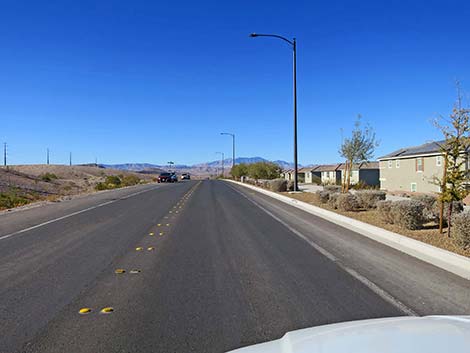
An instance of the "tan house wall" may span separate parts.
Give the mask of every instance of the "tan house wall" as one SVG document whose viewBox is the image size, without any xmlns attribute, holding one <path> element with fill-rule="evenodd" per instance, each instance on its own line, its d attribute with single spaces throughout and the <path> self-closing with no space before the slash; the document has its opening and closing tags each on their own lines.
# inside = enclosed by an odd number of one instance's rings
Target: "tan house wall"
<svg viewBox="0 0 470 353">
<path fill-rule="evenodd" d="M 358 183 L 359 181 L 359 170 L 352 170 L 350 178 L 350 184 L 353 185 Z M 341 180 L 343 181 L 345 177 L 345 175 L 347 175 L 346 171 L 343 168 L 341 171 Z"/>
<path fill-rule="evenodd" d="M 412 191 L 428 193 L 437 192 L 440 190 L 438 185 L 433 184 L 434 177 L 442 178 L 444 161 L 442 155 L 437 154 L 429 156 L 392 159 L 379 161 L 380 175 L 380 189 L 390 191 Z M 423 171 L 416 171 L 417 158 L 423 158 Z M 440 167 L 437 161 L 440 156 Z M 417 188 L 412 187 L 413 182 Z"/>
<path fill-rule="evenodd" d="M 341 175 L 339 171 L 322 171 L 321 174 L 321 180 L 323 184 L 335 184 L 341 180 L 340 178 L 340 174 Z"/>
</svg>

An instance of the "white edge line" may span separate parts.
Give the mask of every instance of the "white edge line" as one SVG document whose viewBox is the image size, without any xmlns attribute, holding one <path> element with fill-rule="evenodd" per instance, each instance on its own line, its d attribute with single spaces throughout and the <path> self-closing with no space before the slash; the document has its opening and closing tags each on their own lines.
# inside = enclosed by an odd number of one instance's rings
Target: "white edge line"
<svg viewBox="0 0 470 353">
<path fill-rule="evenodd" d="M 226 180 L 232 183 L 251 189 L 275 199 L 321 218 L 353 231 L 360 235 L 364 236 L 435 266 L 452 273 L 465 279 L 470 280 L 470 259 L 468 258 L 414 239 L 353 219 L 319 207 L 260 188 L 231 180 Z"/>
<path fill-rule="evenodd" d="M 157 189 L 157 186 L 152 188 L 133 193 L 124 197 L 119 198 L 112 200 L 93 206 L 56 218 L 36 225 L 2 236 L 0 236 L 0 241 L 29 231 L 52 223 L 74 216 L 97 208 L 102 207 L 107 205 L 118 201 L 127 199 L 134 196 L 153 190 Z"/>
<path fill-rule="evenodd" d="M 384 300 L 394 306 L 407 315 L 412 316 L 418 316 L 420 315 L 411 309 L 387 292 L 365 277 L 356 271 L 343 264 L 341 261 L 328 251 L 314 242 L 278 217 L 255 201 L 248 197 L 240 191 L 228 184 L 227 185 L 248 200 L 285 227 L 290 231 L 309 244 L 313 248 L 333 262 L 339 267 L 353 277 L 359 281 Z"/>
</svg>

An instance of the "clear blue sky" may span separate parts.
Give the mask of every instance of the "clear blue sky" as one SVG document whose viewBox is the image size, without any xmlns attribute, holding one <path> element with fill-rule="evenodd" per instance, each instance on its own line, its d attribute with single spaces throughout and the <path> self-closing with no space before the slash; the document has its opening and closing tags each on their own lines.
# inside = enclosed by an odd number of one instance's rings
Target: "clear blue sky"
<svg viewBox="0 0 470 353">
<path fill-rule="evenodd" d="M 67 0 L 35 1 L 5 0 L 0 3 L 0 140 L 9 142 L 11 163 L 44 163 L 47 146 L 51 149 L 52 163 L 67 163 L 69 150 L 73 152 L 75 163 L 93 162 L 96 155 L 101 163 L 142 162 L 165 163 L 169 160 L 189 164 L 217 159 L 216 150 L 231 154 L 231 140 L 218 132 L 229 131 L 237 133 L 239 156 L 260 156 L 270 159 L 292 160 L 291 52 L 286 43 L 269 38 L 248 38 L 250 32 L 281 34 L 298 39 L 299 161 L 304 164 L 339 161 L 340 128 L 348 134 L 358 113 L 374 127 L 381 142 L 376 156 L 407 145 L 417 144 L 441 137 L 429 121 L 440 114 L 448 115 L 455 99 L 454 81 L 459 78 L 464 89 L 470 92 L 470 2 L 466 1 L 238 1 L 101 1 Z"/>
</svg>

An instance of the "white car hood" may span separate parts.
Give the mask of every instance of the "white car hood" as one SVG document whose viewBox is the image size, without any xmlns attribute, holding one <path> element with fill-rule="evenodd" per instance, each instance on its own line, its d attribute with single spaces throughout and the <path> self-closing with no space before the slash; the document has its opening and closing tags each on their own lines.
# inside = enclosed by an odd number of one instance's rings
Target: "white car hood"
<svg viewBox="0 0 470 353">
<path fill-rule="evenodd" d="M 429 316 L 425 317 L 405 317 L 365 320 L 327 325 L 293 331 L 286 334 L 280 339 L 235 350 L 230 352 L 245 353 L 337 353 L 354 353 L 358 352 L 365 353 L 410 353 L 422 352 L 431 353 L 454 352 L 470 352 L 470 316 Z"/>
</svg>

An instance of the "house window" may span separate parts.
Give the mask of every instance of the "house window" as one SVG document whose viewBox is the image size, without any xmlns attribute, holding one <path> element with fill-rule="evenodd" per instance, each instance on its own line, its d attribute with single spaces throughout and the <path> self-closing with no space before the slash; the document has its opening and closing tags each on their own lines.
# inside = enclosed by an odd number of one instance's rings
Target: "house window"
<svg viewBox="0 0 470 353">
<path fill-rule="evenodd" d="M 416 171 L 419 172 L 423 172 L 424 168 L 424 162 L 423 158 L 417 158 L 416 161 Z"/>
<path fill-rule="evenodd" d="M 394 161 L 390 160 L 388 162 L 388 168 L 392 168 L 392 164 L 393 162 Z"/>
<path fill-rule="evenodd" d="M 400 160 L 396 160 L 396 168 L 400 168 Z"/>
<path fill-rule="evenodd" d="M 442 164 L 442 156 L 436 156 L 436 166 L 440 167 Z"/>
<path fill-rule="evenodd" d="M 411 183 L 411 192 L 416 192 L 417 190 L 417 184 L 415 183 Z"/>
</svg>

